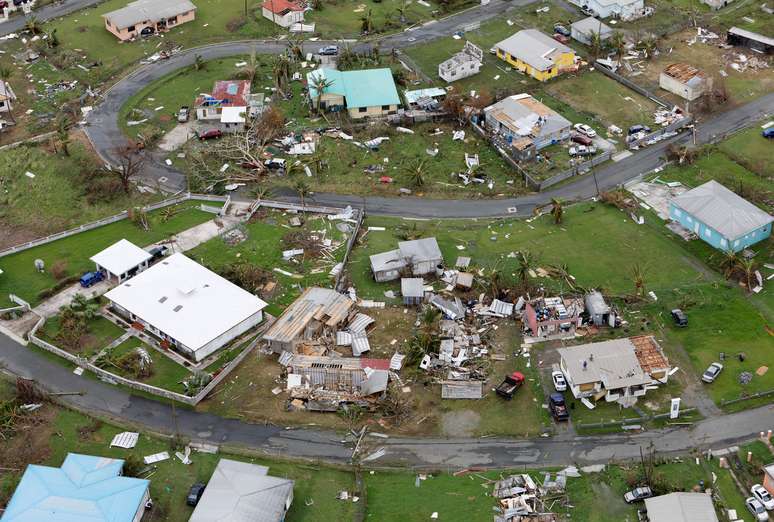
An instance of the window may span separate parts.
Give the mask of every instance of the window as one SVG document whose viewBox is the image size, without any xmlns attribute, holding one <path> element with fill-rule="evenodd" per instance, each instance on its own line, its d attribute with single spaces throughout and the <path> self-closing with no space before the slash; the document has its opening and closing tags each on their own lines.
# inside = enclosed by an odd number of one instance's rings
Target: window
<svg viewBox="0 0 774 522">
<path fill-rule="evenodd" d="M 712 235 L 711 229 L 705 227 L 704 232 L 705 237 L 710 238 Z"/>
<path fill-rule="evenodd" d="M 133 24 L 131 27 L 130 25 L 127 29 L 128 32 L 133 32 L 135 31 L 135 27 Z"/>
<path fill-rule="evenodd" d="M 367 111 L 367 107 L 360 107 L 359 109 L 358 107 L 358 112 L 361 113 L 366 113 Z"/>
<path fill-rule="evenodd" d="M 382 105 L 381 109 L 384 111 L 386 111 L 390 110 L 390 105 Z"/>
<path fill-rule="evenodd" d="M 678 209 L 675 208 L 674 211 L 674 215 L 678 217 L 680 217 L 682 216 L 682 212 Z"/>
<path fill-rule="evenodd" d="M 721 237 L 720 244 L 722 248 L 726 248 L 727 246 L 727 240 Z"/>
<path fill-rule="evenodd" d="M 173 25 L 177 23 L 177 17 L 175 16 L 176 17 L 172 17 L 167 20 L 167 24 L 169 25 Z"/>
</svg>

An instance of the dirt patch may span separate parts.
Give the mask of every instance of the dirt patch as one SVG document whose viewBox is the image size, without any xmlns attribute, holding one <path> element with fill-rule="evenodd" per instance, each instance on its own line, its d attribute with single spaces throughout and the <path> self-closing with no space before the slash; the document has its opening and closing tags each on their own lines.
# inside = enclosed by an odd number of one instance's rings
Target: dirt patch
<svg viewBox="0 0 774 522">
<path fill-rule="evenodd" d="M 55 407 L 46 404 L 38 410 L 30 414 L 23 415 L 16 423 L 14 433 L 0 445 L 0 460 L 4 468 L 17 469 L 22 472 L 27 464 L 39 463 L 45 461 L 50 453 L 50 441 L 54 433 L 54 422 L 57 412 Z"/>
<path fill-rule="evenodd" d="M 444 414 L 441 421 L 443 435 L 451 437 L 472 437 L 477 430 L 480 419 L 480 415 L 474 411 L 470 410 L 462 410 L 458 411 L 450 412 Z"/>
</svg>

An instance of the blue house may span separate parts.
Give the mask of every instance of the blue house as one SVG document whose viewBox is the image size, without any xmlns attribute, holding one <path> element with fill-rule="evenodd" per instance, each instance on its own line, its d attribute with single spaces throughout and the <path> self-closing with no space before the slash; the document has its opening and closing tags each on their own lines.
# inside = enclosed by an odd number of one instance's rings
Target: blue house
<svg viewBox="0 0 774 522">
<path fill-rule="evenodd" d="M 146 504 L 149 500 L 149 481 L 121 476 L 124 460 L 114 459 L 69 453 L 60 468 L 35 465 L 28 466 L 0 521 L 5 522 L 139 522 L 143 515 Z"/>
<path fill-rule="evenodd" d="M 351 118 L 356 119 L 368 117 L 382 117 L 397 113 L 401 102 L 393 78 L 390 68 L 342 71 L 326 68 L 320 68 L 306 74 L 310 100 L 313 106 L 319 104 L 320 110 L 340 110 L 346 108 Z"/>
<path fill-rule="evenodd" d="M 669 208 L 670 218 L 694 233 L 701 239 L 720 250 L 738 252 L 771 236 L 773 217 L 717 182 L 712 180 L 704 184 L 686 192 L 671 200 Z"/>
</svg>

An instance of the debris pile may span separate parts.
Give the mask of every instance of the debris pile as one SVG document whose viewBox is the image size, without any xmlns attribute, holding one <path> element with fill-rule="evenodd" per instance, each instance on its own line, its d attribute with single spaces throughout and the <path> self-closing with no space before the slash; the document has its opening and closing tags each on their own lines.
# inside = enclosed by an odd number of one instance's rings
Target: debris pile
<svg viewBox="0 0 774 522">
<path fill-rule="evenodd" d="M 499 502 L 495 509 L 494 522 L 553 522 L 557 521 L 557 515 L 551 511 L 556 507 L 570 507 L 569 498 L 565 492 L 567 478 L 580 476 L 576 468 L 568 468 L 561 471 L 552 479 L 550 473 L 545 473 L 543 484 L 537 484 L 529 474 L 512 475 L 494 482 L 492 496 Z"/>
</svg>

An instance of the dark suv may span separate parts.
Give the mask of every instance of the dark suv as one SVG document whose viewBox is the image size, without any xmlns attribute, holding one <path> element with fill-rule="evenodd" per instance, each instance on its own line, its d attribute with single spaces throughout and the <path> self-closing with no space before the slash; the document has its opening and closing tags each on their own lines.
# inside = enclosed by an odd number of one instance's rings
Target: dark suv
<svg viewBox="0 0 774 522">
<path fill-rule="evenodd" d="M 192 506 L 196 506 L 200 500 L 204 492 L 206 485 L 203 483 L 195 483 L 190 489 L 186 498 L 187 505 Z"/>
</svg>

